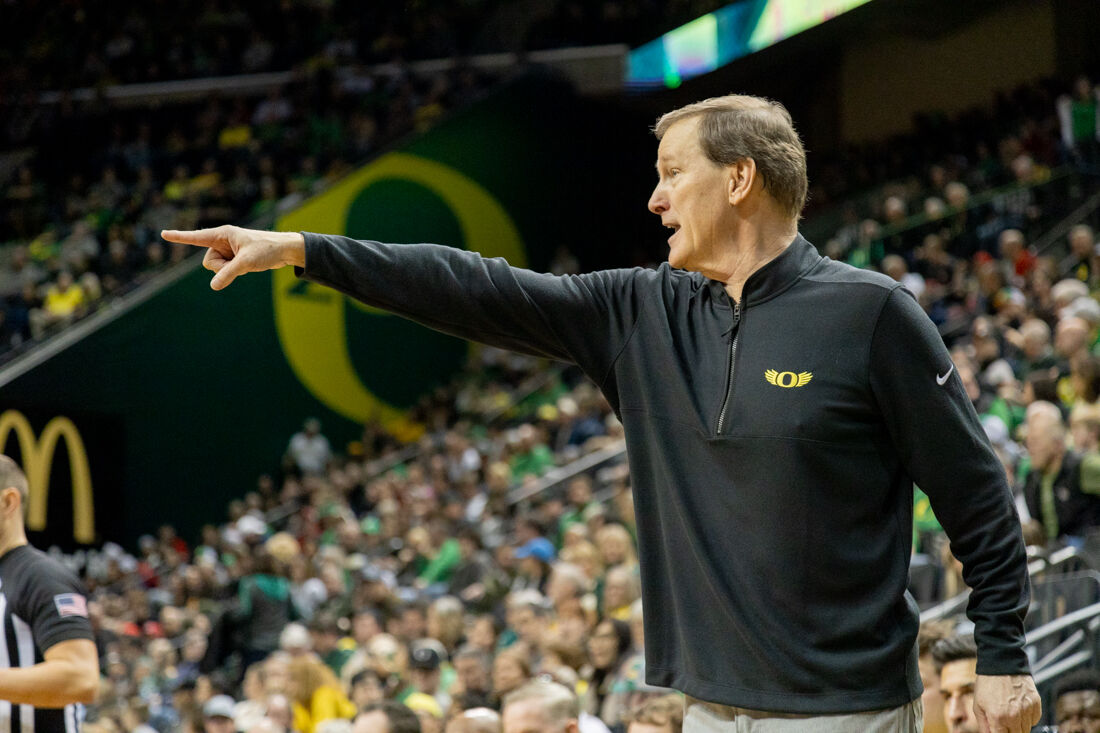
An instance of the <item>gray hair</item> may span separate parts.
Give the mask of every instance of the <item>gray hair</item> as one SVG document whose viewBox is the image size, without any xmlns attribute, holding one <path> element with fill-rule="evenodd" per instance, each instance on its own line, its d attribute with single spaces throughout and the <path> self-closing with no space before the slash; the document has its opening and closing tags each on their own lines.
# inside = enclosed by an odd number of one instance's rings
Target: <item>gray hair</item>
<svg viewBox="0 0 1100 733">
<path fill-rule="evenodd" d="M 547 724 L 564 726 L 571 720 L 576 720 L 579 715 L 579 706 L 577 696 L 565 686 L 555 682 L 538 679 L 523 685 L 505 696 L 503 702 L 503 709 L 518 703 L 530 701 L 541 702 L 543 715 Z"/>
<path fill-rule="evenodd" d="M 1100 324 L 1100 304 L 1088 296 L 1075 298 L 1065 309 L 1064 316 L 1081 318 L 1092 328 Z"/>
<path fill-rule="evenodd" d="M 1088 286 L 1084 283 L 1075 279 L 1065 279 L 1056 283 L 1052 286 L 1051 295 L 1055 302 L 1060 308 L 1071 303 L 1078 298 L 1088 296 Z"/>
<path fill-rule="evenodd" d="M 456 716 L 455 720 L 462 722 L 455 727 L 465 733 L 501 733 L 501 720 L 499 714 L 494 710 L 482 707 L 469 709 Z"/>
<path fill-rule="evenodd" d="M 667 112 L 659 118 L 653 131 L 659 141 L 672 125 L 684 119 L 699 117 L 698 136 L 702 151 L 715 164 L 727 166 L 744 159 L 753 159 L 765 188 L 791 218 L 797 219 L 804 207 L 808 188 L 805 151 L 788 110 L 779 102 L 760 97 L 745 95 L 728 95 L 708 99 Z"/>
<path fill-rule="evenodd" d="M 1057 406 L 1047 401 L 1034 401 L 1026 408 L 1026 421 L 1030 430 L 1034 424 L 1034 420 L 1039 419 L 1042 423 L 1041 428 L 1054 438 L 1061 439 L 1065 437 L 1065 424 L 1061 412 Z"/>
<path fill-rule="evenodd" d="M 449 617 L 461 617 L 464 611 L 464 607 L 462 603 L 459 599 L 452 596 L 442 596 L 434 601 L 431 606 L 432 611 L 440 616 Z"/>
<path fill-rule="evenodd" d="M 577 565 L 565 562 L 558 562 L 553 567 L 551 572 L 552 576 L 564 579 L 572 583 L 578 596 L 587 591 L 589 586 L 589 580 L 582 569 Z"/>
</svg>

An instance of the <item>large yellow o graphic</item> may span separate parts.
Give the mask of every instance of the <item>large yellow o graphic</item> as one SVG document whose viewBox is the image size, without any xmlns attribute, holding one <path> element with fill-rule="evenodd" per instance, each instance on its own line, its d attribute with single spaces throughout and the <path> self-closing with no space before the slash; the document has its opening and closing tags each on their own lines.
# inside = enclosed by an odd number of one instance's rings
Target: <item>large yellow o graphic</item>
<svg viewBox="0 0 1100 733">
<path fill-rule="evenodd" d="M 408 421 L 403 410 L 389 404 L 369 391 L 358 377 L 347 348 L 345 310 L 349 299 L 334 290 L 310 283 L 304 292 L 290 267 L 273 272 L 273 297 L 276 328 L 286 359 L 302 384 L 320 401 L 335 412 L 357 423 L 376 419 L 401 438 L 415 439 L 423 428 Z M 446 165 L 405 153 L 388 153 L 344 179 L 322 195 L 312 199 L 276 221 L 279 230 L 327 232 L 343 228 L 352 204 L 365 187 L 384 179 L 399 179 L 422 185 L 440 197 L 456 216 L 468 249 L 490 257 L 502 256 L 515 266 L 526 266 L 525 252 L 517 228 L 499 202 L 476 182 Z"/>
<path fill-rule="evenodd" d="M 786 388 L 792 388 L 797 384 L 798 378 L 796 374 L 788 370 L 777 375 L 776 381 L 777 385 Z"/>
</svg>

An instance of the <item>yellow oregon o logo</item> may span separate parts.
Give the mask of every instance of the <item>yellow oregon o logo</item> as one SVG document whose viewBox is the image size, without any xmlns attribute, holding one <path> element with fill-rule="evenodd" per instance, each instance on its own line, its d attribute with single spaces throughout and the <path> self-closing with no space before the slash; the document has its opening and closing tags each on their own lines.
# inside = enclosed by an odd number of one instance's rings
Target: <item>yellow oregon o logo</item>
<svg viewBox="0 0 1100 733">
<path fill-rule="evenodd" d="M 790 371 L 778 372 L 772 369 L 765 370 L 765 377 L 768 382 L 774 385 L 785 388 L 801 387 L 808 383 L 813 377 L 812 372 L 805 372 L 795 373 Z"/>
<path fill-rule="evenodd" d="M 424 428 L 407 420 L 403 410 L 387 403 L 367 389 L 356 372 L 347 345 L 345 310 L 349 299 L 336 291 L 311 283 L 303 290 L 290 267 L 273 272 L 274 321 L 283 351 L 298 380 L 324 405 L 356 423 L 376 419 L 401 438 L 416 439 Z M 279 230 L 326 232 L 346 222 L 351 205 L 362 191 L 372 184 L 386 179 L 408 181 L 423 186 L 439 196 L 454 213 L 468 248 L 489 257 L 502 256 L 515 266 L 526 266 L 526 257 L 518 231 L 502 205 L 484 188 L 458 171 L 443 164 L 406 153 L 388 153 L 354 173 L 324 193 L 277 220 Z"/>
<path fill-rule="evenodd" d="M 89 544 L 95 540 L 92 480 L 86 450 L 79 432 L 74 423 L 67 417 L 57 416 L 49 421 L 37 440 L 27 418 L 18 411 L 8 410 L 0 414 L 0 449 L 5 445 L 11 432 L 15 432 L 22 458 L 22 464 L 28 480 L 29 490 L 27 513 L 27 526 L 35 531 L 46 528 L 50 475 L 54 456 L 59 440 L 65 440 L 69 457 L 73 496 L 73 536 L 78 542 Z"/>
</svg>

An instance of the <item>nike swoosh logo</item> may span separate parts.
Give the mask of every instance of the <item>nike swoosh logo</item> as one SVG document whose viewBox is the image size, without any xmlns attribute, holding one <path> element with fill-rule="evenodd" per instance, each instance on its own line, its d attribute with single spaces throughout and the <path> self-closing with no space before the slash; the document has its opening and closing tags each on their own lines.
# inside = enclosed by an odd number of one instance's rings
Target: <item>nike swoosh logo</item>
<svg viewBox="0 0 1100 733">
<path fill-rule="evenodd" d="M 953 363 L 951 367 L 942 377 L 937 374 L 936 380 L 938 385 L 943 386 L 946 382 L 950 375 L 954 369 Z"/>
</svg>

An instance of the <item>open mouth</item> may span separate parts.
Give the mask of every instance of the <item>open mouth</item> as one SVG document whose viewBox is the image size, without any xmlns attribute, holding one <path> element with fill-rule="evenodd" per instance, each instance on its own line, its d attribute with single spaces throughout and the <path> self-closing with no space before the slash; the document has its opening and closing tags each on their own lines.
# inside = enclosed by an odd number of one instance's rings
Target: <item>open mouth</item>
<svg viewBox="0 0 1100 733">
<path fill-rule="evenodd" d="M 680 225 L 673 223 L 665 223 L 665 227 L 673 230 L 673 234 L 669 236 L 668 242 L 671 244 L 672 240 L 680 230 Z"/>
</svg>

